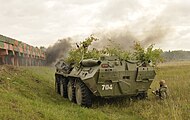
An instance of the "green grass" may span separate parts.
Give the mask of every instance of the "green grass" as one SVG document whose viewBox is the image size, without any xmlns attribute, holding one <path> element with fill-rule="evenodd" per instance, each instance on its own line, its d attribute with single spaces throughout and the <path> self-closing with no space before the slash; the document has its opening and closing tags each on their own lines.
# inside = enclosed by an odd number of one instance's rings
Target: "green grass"
<svg viewBox="0 0 190 120">
<path fill-rule="evenodd" d="M 181 64 L 177 65 L 168 65 L 160 66 L 157 70 L 157 75 L 152 85 L 152 89 L 157 89 L 159 80 L 165 79 L 169 88 L 170 95 L 169 99 L 163 101 L 157 100 L 151 93 L 151 89 L 149 92 L 149 100 L 134 101 L 130 101 L 126 98 L 120 99 L 115 99 L 111 102 L 97 99 L 94 103 L 92 108 L 84 108 L 72 103 L 65 99 L 55 93 L 54 88 L 54 69 L 46 67 L 25 67 L 19 68 L 8 66 L 1 66 L 0 69 L 0 119 L 5 120 L 71 120 L 143 120 L 163 120 L 167 119 L 178 120 L 188 120 L 190 117 L 190 79 L 190 64 L 185 65 Z"/>
</svg>

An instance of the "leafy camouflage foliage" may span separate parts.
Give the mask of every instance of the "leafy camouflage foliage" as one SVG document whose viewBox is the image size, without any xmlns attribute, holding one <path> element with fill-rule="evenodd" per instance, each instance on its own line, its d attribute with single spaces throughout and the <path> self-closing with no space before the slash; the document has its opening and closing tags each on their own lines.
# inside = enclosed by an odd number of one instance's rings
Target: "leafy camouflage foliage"
<svg viewBox="0 0 190 120">
<path fill-rule="evenodd" d="M 124 50 L 121 49 L 120 45 L 111 40 L 109 40 L 111 44 L 107 46 L 106 46 L 101 50 L 95 49 L 97 48 L 88 49 L 92 44 L 93 42 L 99 40 L 92 35 L 91 36 L 87 38 L 82 42 L 78 45 L 77 43 L 77 47 L 79 48 L 72 48 L 74 49 L 70 50 L 69 55 L 67 59 L 68 62 L 80 62 L 80 60 L 85 59 L 92 58 L 97 59 L 101 56 L 104 55 L 113 56 L 117 56 L 121 59 L 128 60 L 137 60 L 141 62 L 149 63 L 150 61 L 154 64 L 152 65 L 156 65 L 157 63 L 162 61 L 161 53 L 164 52 L 160 49 L 154 49 L 154 45 L 151 45 L 147 48 L 143 48 L 139 42 L 134 42 L 134 44 L 132 52 Z"/>
<path fill-rule="evenodd" d="M 163 61 L 163 57 L 162 59 L 161 55 L 163 53 L 162 49 L 154 49 L 154 45 L 150 45 L 148 48 L 144 48 L 139 44 L 141 43 L 136 42 L 134 45 L 134 51 L 133 55 L 136 60 L 140 60 L 142 62 L 152 62 L 153 65 L 157 65 L 156 64 Z"/>
<path fill-rule="evenodd" d="M 91 36 L 87 38 L 82 42 L 78 45 L 77 43 L 77 48 L 74 48 L 69 51 L 69 55 L 66 61 L 69 62 L 76 62 L 78 63 L 81 59 L 86 58 L 84 59 L 89 58 L 99 58 L 100 54 L 100 51 L 96 50 L 95 48 L 92 50 L 88 50 L 88 48 L 92 43 L 93 42 L 98 40 L 98 39 L 94 37 L 91 35 Z"/>
</svg>

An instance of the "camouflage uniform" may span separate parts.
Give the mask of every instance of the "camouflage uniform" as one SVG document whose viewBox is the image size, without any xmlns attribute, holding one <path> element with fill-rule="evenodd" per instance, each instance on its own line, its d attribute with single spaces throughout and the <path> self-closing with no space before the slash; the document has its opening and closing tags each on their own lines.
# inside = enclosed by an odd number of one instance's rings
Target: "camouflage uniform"
<svg viewBox="0 0 190 120">
<path fill-rule="evenodd" d="M 167 90 L 168 88 L 166 84 L 165 85 L 165 80 L 162 80 L 158 83 L 160 84 L 160 88 L 158 90 L 154 91 L 152 91 L 153 94 L 157 96 L 161 99 L 162 99 L 162 100 L 167 98 L 168 96 Z"/>
</svg>

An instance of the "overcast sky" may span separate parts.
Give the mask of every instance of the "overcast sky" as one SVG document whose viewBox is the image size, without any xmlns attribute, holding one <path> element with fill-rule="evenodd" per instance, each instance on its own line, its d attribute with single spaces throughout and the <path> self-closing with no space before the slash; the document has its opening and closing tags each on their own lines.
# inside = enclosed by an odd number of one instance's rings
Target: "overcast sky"
<svg viewBox="0 0 190 120">
<path fill-rule="evenodd" d="M 153 26 L 157 26 L 161 27 L 163 31 L 162 34 L 166 33 L 162 39 L 156 42 L 154 41 L 157 47 L 159 47 L 165 50 L 172 50 L 176 49 L 185 50 L 190 50 L 190 1 L 188 0 L 119 0 L 0 0 L 0 34 L 22 41 L 35 46 L 47 46 L 51 45 L 57 41 L 57 40 L 62 38 L 75 36 L 80 37 L 84 37 L 96 32 L 116 30 L 116 35 L 121 29 L 126 29 L 131 32 L 135 35 L 137 35 L 139 40 L 144 33 L 148 34 L 152 34 Z"/>
</svg>

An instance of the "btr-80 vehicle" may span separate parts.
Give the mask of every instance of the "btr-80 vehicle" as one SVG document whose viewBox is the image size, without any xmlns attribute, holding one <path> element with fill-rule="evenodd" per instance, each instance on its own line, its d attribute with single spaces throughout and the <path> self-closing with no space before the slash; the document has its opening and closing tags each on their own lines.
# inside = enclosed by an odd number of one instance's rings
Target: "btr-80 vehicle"
<svg viewBox="0 0 190 120">
<path fill-rule="evenodd" d="M 65 98 L 67 98 L 71 101 L 76 103 L 81 106 L 90 107 L 92 104 L 92 96 L 99 96 L 105 98 L 117 97 L 122 96 L 127 96 L 132 97 L 134 96 L 142 98 L 147 98 L 147 92 L 156 74 L 154 68 L 147 63 L 142 63 L 131 61 L 122 60 L 117 57 L 113 56 L 103 56 L 98 60 L 90 59 L 82 60 L 78 66 L 74 65 L 74 63 L 67 64 L 64 60 L 60 60 L 56 65 L 55 82 L 55 86 L 56 92 Z"/>
</svg>

